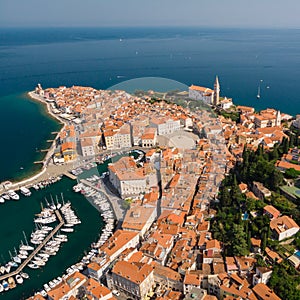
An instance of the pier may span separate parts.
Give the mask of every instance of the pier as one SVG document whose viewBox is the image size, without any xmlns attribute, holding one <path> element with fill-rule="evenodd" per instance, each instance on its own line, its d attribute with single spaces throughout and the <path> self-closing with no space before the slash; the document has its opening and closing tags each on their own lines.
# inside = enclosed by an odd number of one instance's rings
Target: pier
<svg viewBox="0 0 300 300">
<path fill-rule="evenodd" d="M 64 221 L 59 211 L 55 209 L 55 213 L 58 219 L 59 223 L 49 234 L 43 241 L 43 242 L 36 247 L 33 251 L 20 265 L 15 271 L 8 273 L 4 275 L 0 276 L 0 281 L 1 281 L 5 279 L 16 275 L 20 273 L 26 266 L 31 260 L 47 243 L 57 232 L 64 224 Z"/>
<path fill-rule="evenodd" d="M 71 178 L 69 179 L 76 180 L 77 178 L 78 177 L 74 175 L 67 171 L 68 172 L 64 172 L 63 175 L 66 175 L 64 176 Z"/>
</svg>

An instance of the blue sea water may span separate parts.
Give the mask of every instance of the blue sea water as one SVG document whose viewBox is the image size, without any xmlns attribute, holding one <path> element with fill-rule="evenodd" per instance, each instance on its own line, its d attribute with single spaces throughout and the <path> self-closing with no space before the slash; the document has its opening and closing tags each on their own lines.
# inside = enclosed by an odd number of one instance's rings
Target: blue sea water
<svg viewBox="0 0 300 300">
<path fill-rule="evenodd" d="M 176 80 L 187 85 L 194 84 L 212 87 L 215 75 L 219 76 L 222 96 L 232 97 L 236 103 L 253 106 L 257 109 L 273 107 L 294 115 L 299 112 L 300 76 L 300 30 L 276 29 L 219 29 L 197 28 L 81 28 L 21 29 L 0 29 L 0 105 L 2 113 L 0 120 L 1 139 L 0 158 L 0 180 L 21 177 L 39 168 L 31 162 L 41 159 L 41 154 L 34 150 L 45 148 L 45 139 L 51 139 L 51 132 L 60 128 L 53 120 L 43 118 L 40 113 L 42 109 L 40 105 L 30 101 L 23 95 L 35 87 L 38 82 L 44 87 L 50 87 L 80 85 L 104 89 L 129 79 L 144 77 L 162 77 Z M 263 80 L 261 84 L 261 100 L 256 99 L 257 90 L 260 80 Z"/>
<path fill-rule="evenodd" d="M 41 104 L 32 101 L 25 95 L 28 91 L 33 90 L 38 82 L 44 87 L 70 86 L 75 85 L 91 86 L 98 89 L 105 89 L 129 79 L 144 77 L 160 77 L 173 79 L 187 85 L 194 84 L 212 87 L 215 76 L 219 76 L 222 96 L 232 97 L 235 103 L 253 106 L 257 109 L 272 107 L 293 115 L 300 113 L 300 87 L 298 83 L 300 76 L 300 30 L 276 29 L 220 29 L 198 28 L 56 28 L 31 29 L 2 28 L 0 32 L 0 106 L 1 110 L 0 125 L 1 146 L 0 151 L 0 181 L 7 179 L 19 179 L 39 169 L 33 162 L 42 158 L 42 154 L 36 150 L 47 148 L 46 140 L 53 138 L 51 132 L 59 130 L 60 126 L 54 120 L 47 117 Z M 1 214 L 1 241 L 2 249 L 10 249 L 12 245 L 13 220 L 21 231 L 21 222 L 30 222 L 20 217 L 26 215 L 26 206 L 29 220 L 38 206 L 39 196 L 35 197 L 32 203 L 24 199 L 19 203 L 10 203 Z M 70 189 L 72 184 L 55 186 L 53 193 L 59 192 L 66 186 Z M 13 208 L 23 212 L 16 221 L 13 214 Z M 256 99 L 258 85 L 261 80 L 261 100 Z M 88 212 L 88 207 L 78 209 Z M 89 221 L 84 230 L 89 231 Z M 30 289 L 36 288 L 33 283 Z M 84 231 L 79 235 L 84 237 Z"/>
</svg>

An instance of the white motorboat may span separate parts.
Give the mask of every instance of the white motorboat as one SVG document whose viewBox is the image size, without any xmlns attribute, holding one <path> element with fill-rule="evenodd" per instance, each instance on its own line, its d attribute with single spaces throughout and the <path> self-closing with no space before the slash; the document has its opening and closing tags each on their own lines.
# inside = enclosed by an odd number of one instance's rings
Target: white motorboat
<svg viewBox="0 0 300 300">
<path fill-rule="evenodd" d="M 0 293 L 4 291 L 4 289 L 1 283 L 0 285 Z"/>
<path fill-rule="evenodd" d="M 0 197 L 0 203 L 5 203 L 5 199 L 2 197 Z"/>
<path fill-rule="evenodd" d="M 4 291 L 8 291 L 9 289 L 9 285 L 7 281 L 5 280 L 3 280 L 2 285 L 4 289 Z"/>
<path fill-rule="evenodd" d="M 9 190 L 8 193 L 9 197 L 14 200 L 19 200 L 19 198 L 20 198 L 18 194 L 12 190 Z"/>
<path fill-rule="evenodd" d="M 3 194 L 0 196 L 6 200 L 10 200 L 10 196 L 7 194 Z"/>
<path fill-rule="evenodd" d="M 21 275 L 19 274 L 17 274 L 15 278 L 17 283 L 20 284 L 22 284 L 24 280 L 23 279 Z"/>
<path fill-rule="evenodd" d="M 45 266 L 46 262 L 45 262 L 41 260 L 35 260 L 31 261 L 34 262 L 32 263 L 38 266 Z"/>
<path fill-rule="evenodd" d="M 43 285 L 44 288 L 46 292 L 50 291 L 51 289 L 47 283 Z"/>
<path fill-rule="evenodd" d="M 30 196 L 31 194 L 30 190 L 29 189 L 25 187 L 21 187 L 20 190 L 22 194 L 26 196 Z"/>
<path fill-rule="evenodd" d="M 28 279 L 29 277 L 29 275 L 28 274 L 24 272 L 20 272 L 20 274 L 24 279 Z"/>
<path fill-rule="evenodd" d="M 61 228 L 61 231 L 66 232 L 72 232 L 75 230 L 72 228 Z"/>
</svg>

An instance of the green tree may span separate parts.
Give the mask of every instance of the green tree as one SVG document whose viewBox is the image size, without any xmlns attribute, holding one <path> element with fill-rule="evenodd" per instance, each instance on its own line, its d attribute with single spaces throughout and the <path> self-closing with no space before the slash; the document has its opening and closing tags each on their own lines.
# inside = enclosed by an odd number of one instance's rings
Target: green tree
<svg viewBox="0 0 300 300">
<path fill-rule="evenodd" d="M 235 255 L 240 256 L 244 256 L 248 254 L 249 253 L 247 241 L 247 235 L 243 228 L 243 226 L 241 225 L 234 224 L 232 230 L 232 240 L 231 244 L 232 248 L 232 254 Z"/>
</svg>

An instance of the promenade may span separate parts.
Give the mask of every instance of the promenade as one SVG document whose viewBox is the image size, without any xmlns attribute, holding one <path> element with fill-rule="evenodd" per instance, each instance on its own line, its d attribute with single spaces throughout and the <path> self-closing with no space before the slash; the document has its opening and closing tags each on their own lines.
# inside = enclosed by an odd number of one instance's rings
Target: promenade
<svg viewBox="0 0 300 300">
<path fill-rule="evenodd" d="M 43 241 L 42 243 L 38 245 L 38 247 L 34 249 L 34 250 L 21 264 L 16 270 L 7 274 L 0 276 L 0 281 L 4 280 L 5 279 L 16 275 L 20 273 L 27 265 L 32 259 L 48 242 L 58 231 L 64 224 L 64 221 L 59 211 L 55 209 L 55 213 L 58 219 L 59 223 L 49 234 Z"/>
</svg>

